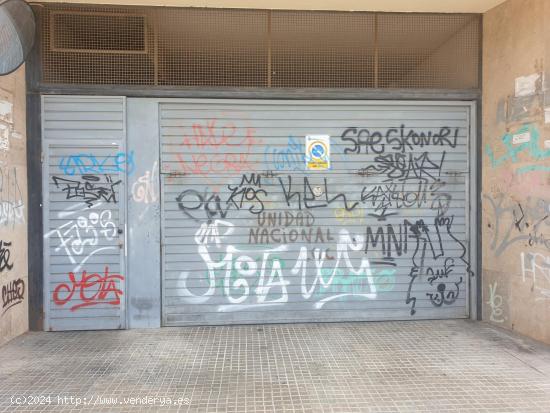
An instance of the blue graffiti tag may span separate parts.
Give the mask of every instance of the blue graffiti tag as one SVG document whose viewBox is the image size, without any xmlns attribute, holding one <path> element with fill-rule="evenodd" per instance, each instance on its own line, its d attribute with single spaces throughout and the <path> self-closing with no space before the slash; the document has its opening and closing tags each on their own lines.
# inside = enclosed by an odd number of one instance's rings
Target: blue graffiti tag
<svg viewBox="0 0 550 413">
<path fill-rule="evenodd" d="M 66 175 L 72 176 L 76 174 L 93 174 L 116 173 L 126 173 L 130 176 L 135 169 L 134 156 L 134 151 L 127 152 L 119 152 L 113 155 L 98 158 L 93 153 L 81 153 L 61 158 L 58 167 Z"/>
<path fill-rule="evenodd" d="M 267 167 L 276 170 L 305 170 L 305 163 L 304 144 L 300 143 L 294 136 L 289 136 L 288 141 L 286 146 L 282 148 L 268 145 L 265 150 L 264 154 L 264 158 Z"/>
<path fill-rule="evenodd" d="M 539 161 L 550 157 L 550 148 L 545 150 L 541 149 L 539 143 L 540 135 L 538 129 L 533 125 L 524 125 L 514 133 L 508 133 L 503 136 L 502 141 L 506 149 L 506 153 L 497 159 L 490 145 L 486 144 L 486 152 L 491 162 L 493 168 L 497 167 L 509 160 L 513 163 L 518 162 L 518 155 L 523 152 L 527 152 L 531 157 L 533 161 Z M 550 171 L 550 166 L 542 165 L 526 165 L 517 169 L 515 173 L 520 174 L 533 171 Z M 526 133 L 530 134 L 530 141 L 514 145 L 513 140 L 514 135 Z"/>
</svg>

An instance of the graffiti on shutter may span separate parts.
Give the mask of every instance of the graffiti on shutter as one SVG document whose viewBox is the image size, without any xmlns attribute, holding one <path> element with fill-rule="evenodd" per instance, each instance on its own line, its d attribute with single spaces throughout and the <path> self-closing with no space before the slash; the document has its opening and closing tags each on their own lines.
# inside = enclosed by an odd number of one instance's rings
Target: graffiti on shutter
<svg viewBox="0 0 550 413">
<path fill-rule="evenodd" d="M 466 317 L 469 279 L 467 198 L 469 128 L 467 107 L 444 105 L 345 103 L 213 101 L 181 103 L 161 103 L 161 145 L 163 261 L 163 311 L 165 324 L 194 324 Z M 330 136 L 330 170 L 308 171 L 304 146 L 308 135 Z"/>
<path fill-rule="evenodd" d="M 43 180 L 45 205 L 44 212 L 45 297 L 47 329 L 54 330 L 121 328 L 124 324 L 125 282 L 123 244 L 123 235 L 118 232 L 124 226 L 125 176 L 134 170 L 133 154 L 125 152 L 121 135 L 114 143 L 101 139 L 101 133 L 105 134 L 106 123 L 102 119 L 118 116 L 120 120 L 113 123 L 113 130 L 118 132 L 122 130 L 123 115 L 119 112 L 109 113 L 97 98 L 74 101 L 75 97 L 47 97 L 44 102 L 46 111 L 44 122 L 45 133 L 44 140 L 45 159 Z M 72 141 L 57 139 L 58 129 L 65 133 L 70 129 L 74 134 Z M 113 103 L 114 98 L 105 98 L 105 104 Z M 97 128 L 96 138 L 91 138 L 91 132 Z M 64 123 L 58 122 L 59 118 L 66 119 Z"/>
</svg>

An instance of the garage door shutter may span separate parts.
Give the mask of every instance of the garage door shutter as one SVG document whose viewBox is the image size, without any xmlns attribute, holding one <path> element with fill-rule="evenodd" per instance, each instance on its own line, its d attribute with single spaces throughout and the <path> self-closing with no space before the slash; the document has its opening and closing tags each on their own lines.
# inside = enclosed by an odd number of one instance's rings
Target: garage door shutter
<svg viewBox="0 0 550 413">
<path fill-rule="evenodd" d="M 183 100 L 160 104 L 162 212 L 163 322 L 167 325 L 444 318 L 468 316 L 468 251 L 469 107 L 457 104 L 381 103 L 372 102 Z M 329 157 L 307 151 L 307 138 L 328 143 Z M 309 161 L 330 159 L 329 170 L 313 170 Z"/>
<path fill-rule="evenodd" d="M 125 327 L 126 280 L 124 242 L 126 175 L 133 167 L 133 155 L 125 153 L 125 98 L 114 97 L 43 96 L 43 138 L 44 160 L 43 164 L 44 226 L 44 288 L 45 330 L 119 329 Z"/>
</svg>

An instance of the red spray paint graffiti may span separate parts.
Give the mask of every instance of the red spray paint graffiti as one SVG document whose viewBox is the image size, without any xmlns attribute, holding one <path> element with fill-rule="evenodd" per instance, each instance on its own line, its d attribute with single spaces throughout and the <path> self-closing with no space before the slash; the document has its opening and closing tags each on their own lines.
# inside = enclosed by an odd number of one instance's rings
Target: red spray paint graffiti
<svg viewBox="0 0 550 413">
<path fill-rule="evenodd" d="M 80 280 L 76 280 L 75 273 L 69 272 L 69 283 L 58 284 L 53 293 L 53 300 L 56 305 L 62 306 L 69 302 L 73 297 L 78 290 L 78 297 L 82 302 L 72 306 L 69 310 L 74 311 L 80 308 L 101 304 L 120 305 L 120 298 L 123 294 L 122 290 L 118 288 L 118 282 L 123 281 L 124 277 L 119 274 L 109 274 L 109 267 L 106 266 L 103 275 L 96 273 L 87 274 L 87 272 L 83 271 Z"/>
<path fill-rule="evenodd" d="M 250 157 L 254 146 L 260 142 L 254 136 L 254 129 L 248 127 L 242 128 L 229 121 L 217 126 L 217 119 L 207 120 L 206 124 L 196 123 L 192 124 L 192 136 L 183 136 L 182 143 L 186 153 L 176 153 L 180 168 L 187 174 L 205 176 L 218 173 L 225 174 L 229 173 L 240 174 L 246 171 L 252 171 L 256 169 L 252 164 Z M 239 148 L 238 153 L 230 153 L 229 147 Z"/>
</svg>

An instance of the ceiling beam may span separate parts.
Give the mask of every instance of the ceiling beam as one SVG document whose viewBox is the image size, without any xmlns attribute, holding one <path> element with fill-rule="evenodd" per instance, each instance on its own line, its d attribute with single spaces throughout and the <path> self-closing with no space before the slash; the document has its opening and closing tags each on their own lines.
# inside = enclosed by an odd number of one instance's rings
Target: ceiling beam
<svg viewBox="0 0 550 413">
<path fill-rule="evenodd" d="M 197 7 L 234 8 L 269 9 L 312 10 L 357 11 L 413 12 L 452 13 L 483 13 L 506 0 L 264 0 L 260 1 L 256 0 L 152 0 L 72 0 L 66 1 L 42 0 L 47 3 L 74 3 L 154 6 Z"/>
</svg>

